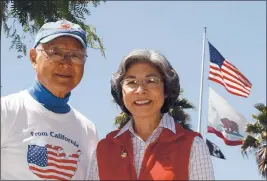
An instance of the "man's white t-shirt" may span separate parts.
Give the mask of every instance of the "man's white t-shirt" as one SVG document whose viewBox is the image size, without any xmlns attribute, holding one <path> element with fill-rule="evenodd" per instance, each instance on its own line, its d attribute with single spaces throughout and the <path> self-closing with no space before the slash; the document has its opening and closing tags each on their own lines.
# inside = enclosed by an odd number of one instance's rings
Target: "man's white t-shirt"
<svg viewBox="0 0 267 181">
<path fill-rule="evenodd" d="M 71 107 L 71 111 L 65 114 L 57 114 L 50 111 L 44 107 L 39 103 L 25 90 L 18 93 L 12 94 L 1 98 L 1 180 L 50 180 L 83 180 L 88 179 L 89 169 L 92 154 L 98 141 L 97 131 L 94 124 L 76 110 Z"/>
</svg>

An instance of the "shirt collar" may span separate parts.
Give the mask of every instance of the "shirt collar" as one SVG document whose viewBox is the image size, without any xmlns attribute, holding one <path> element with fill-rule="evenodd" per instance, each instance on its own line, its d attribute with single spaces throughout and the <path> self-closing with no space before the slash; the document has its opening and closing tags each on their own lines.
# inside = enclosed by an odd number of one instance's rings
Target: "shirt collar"
<svg viewBox="0 0 267 181">
<path fill-rule="evenodd" d="M 54 95 L 36 79 L 32 87 L 29 88 L 28 91 L 32 97 L 46 108 L 52 112 L 62 114 L 67 113 L 70 111 L 70 107 L 68 103 L 69 98 L 71 94 L 72 93 L 68 93 L 65 97 L 66 98 L 61 98 L 57 97 Z"/>
<path fill-rule="evenodd" d="M 174 119 L 167 113 L 165 113 L 162 117 L 158 126 L 158 128 L 160 127 L 168 129 L 174 133 L 175 135 L 176 133 L 176 129 Z M 119 132 L 114 138 L 116 138 L 124 133 L 128 130 L 133 130 L 133 122 L 131 118 L 126 124 Z"/>
</svg>

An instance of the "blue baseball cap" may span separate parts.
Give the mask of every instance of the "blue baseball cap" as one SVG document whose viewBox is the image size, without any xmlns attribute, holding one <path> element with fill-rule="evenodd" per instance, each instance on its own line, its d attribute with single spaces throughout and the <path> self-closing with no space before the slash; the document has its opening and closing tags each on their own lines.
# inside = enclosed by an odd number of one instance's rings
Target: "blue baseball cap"
<svg viewBox="0 0 267 181">
<path fill-rule="evenodd" d="M 46 23 L 41 27 L 36 36 L 34 44 L 34 48 L 36 48 L 38 44 L 42 43 L 46 43 L 59 37 L 63 36 L 67 36 L 75 38 L 80 41 L 83 46 L 85 49 L 87 48 L 86 33 L 78 24 L 73 23 L 66 20 L 61 20 L 54 22 L 50 22 Z"/>
</svg>

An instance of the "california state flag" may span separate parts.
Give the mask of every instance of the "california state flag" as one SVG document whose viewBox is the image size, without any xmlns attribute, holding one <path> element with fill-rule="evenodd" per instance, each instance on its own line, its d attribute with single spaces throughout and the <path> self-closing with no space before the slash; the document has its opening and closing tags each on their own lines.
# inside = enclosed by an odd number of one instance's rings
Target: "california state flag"
<svg viewBox="0 0 267 181">
<path fill-rule="evenodd" d="M 233 146 L 242 144 L 242 140 L 243 140 L 245 134 L 244 129 L 247 122 L 245 118 L 241 115 L 222 97 L 217 94 L 213 89 L 209 87 L 209 99 L 208 120 L 208 133 L 213 133 L 224 140 L 225 144 L 228 145 Z"/>
</svg>

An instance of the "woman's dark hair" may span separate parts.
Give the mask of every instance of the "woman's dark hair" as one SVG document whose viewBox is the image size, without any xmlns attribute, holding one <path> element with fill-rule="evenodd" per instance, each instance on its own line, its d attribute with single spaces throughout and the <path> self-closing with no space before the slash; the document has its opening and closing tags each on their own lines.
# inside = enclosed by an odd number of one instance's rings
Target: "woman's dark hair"
<svg viewBox="0 0 267 181">
<path fill-rule="evenodd" d="M 121 82 L 130 66 L 138 62 L 146 62 L 150 63 L 156 67 L 160 73 L 162 77 L 164 84 L 164 92 L 166 96 L 164 103 L 161 109 L 161 113 L 165 113 L 169 111 L 170 108 L 179 96 L 180 90 L 179 76 L 178 75 L 169 62 L 163 55 L 156 51 L 152 50 L 147 50 L 142 49 L 138 50 L 135 50 L 131 52 L 124 58 L 120 64 L 117 72 L 113 74 L 111 82 L 111 93 L 113 97 L 115 102 L 119 105 L 122 111 L 131 116 L 131 114 L 124 105 L 122 97 L 122 91 Z"/>
</svg>

